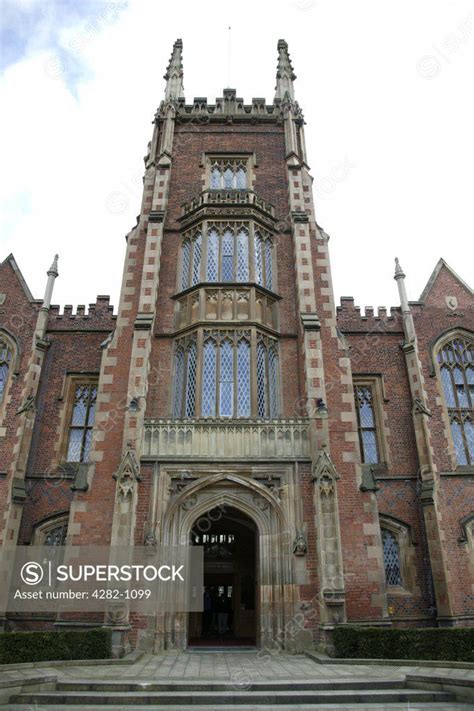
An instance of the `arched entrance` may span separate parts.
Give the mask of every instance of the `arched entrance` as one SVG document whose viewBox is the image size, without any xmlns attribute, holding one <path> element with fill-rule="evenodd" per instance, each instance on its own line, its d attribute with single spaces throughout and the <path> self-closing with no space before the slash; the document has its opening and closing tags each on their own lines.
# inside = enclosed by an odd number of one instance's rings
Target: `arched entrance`
<svg viewBox="0 0 474 711">
<path fill-rule="evenodd" d="M 290 650 L 299 645 L 294 635 L 288 633 L 288 627 L 300 614 L 297 586 L 293 580 L 291 555 L 291 539 L 288 524 L 289 506 L 279 492 L 250 476 L 231 471 L 208 474 L 204 472 L 189 470 L 186 476 L 178 478 L 179 487 L 171 487 L 172 480 L 163 476 L 161 491 L 164 495 L 157 499 L 157 508 L 160 525 L 160 540 L 166 545 L 189 545 L 199 519 L 221 516 L 225 530 L 221 533 L 232 533 L 227 526 L 231 525 L 243 536 L 245 530 L 253 529 L 255 544 L 254 572 L 255 596 L 254 623 L 249 609 L 247 617 L 242 613 L 238 634 L 244 636 L 246 627 L 253 625 L 253 636 L 257 647 L 270 649 L 279 648 Z M 155 625 L 154 648 L 156 652 L 168 649 L 187 649 L 190 639 L 199 639 L 202 619 L 197 620 L 194 613 L 184 612 L 168 613 L 157 613 Z M 228 580 L 223 586 L 234 585 Z M 239 606 L 246 603 L 241 600 Z"/>
<path fill-rule="evenodd" d="M 193 525 L 191 533 L 191 544 L 204 547 L 204 611 L 199 613 L 191 613 L 189 621 L 189 646 L 230 646 L 255 645 L 257 636 L 257 582 L 258 532 L 255 522 L 243 512 L 233 507 L 222 508 L 217 507 L 198 517 Z"/>
</svg>

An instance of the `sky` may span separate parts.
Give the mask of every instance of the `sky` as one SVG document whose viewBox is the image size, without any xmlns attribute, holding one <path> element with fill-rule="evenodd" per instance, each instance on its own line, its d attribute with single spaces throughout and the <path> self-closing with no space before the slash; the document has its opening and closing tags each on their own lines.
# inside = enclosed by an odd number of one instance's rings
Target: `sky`
<svg viewBox="0 0 474 711">
<path fill-rule="evenodd" d="M 35 298 L 43 296 L 47 270 L 56 251 L 60 256 L 53 303 L 78 305 L 94 302 L 97 294 L 110 294 L 112 303 L 118 304 L 126 237 L 139 211 L 145 151 L 152 132 L 152 117 L 165 92 L 163 77 L 175 38 L 184 39 L 184 87 L 187 101 L 205 95 L 211 103 L 229 85 L 248 103 L 254 96 L 273 100 L 278 38 L 287 39 L 296 76 L 295 93 L 305 115 L 307 148 L 314 186 L 317 221 L 329 235 L 333 280 L 337 303 L 340 296 L 353 296 L 359 306 L 398 305 L 393 258 L 398 256 L 405 272 L 409 299 L 417 300 L 440 256 L 472 286 L 474 279 L 473 139 L 474 109 L 473 14 L 471 0 L 267 0 L 224 3 L 212 0 L 160 2 L 156 0 L 0 0 L 0 261 L 12 252 Z"/>
</svg>

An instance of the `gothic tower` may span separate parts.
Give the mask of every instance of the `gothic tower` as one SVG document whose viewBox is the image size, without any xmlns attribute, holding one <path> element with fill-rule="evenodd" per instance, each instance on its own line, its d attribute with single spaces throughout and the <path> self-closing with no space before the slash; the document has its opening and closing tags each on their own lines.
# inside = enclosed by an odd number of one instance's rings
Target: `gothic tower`
<svg viewBox="0 0 474 711">
<path fill-rule="evenodd" d="M 155 116 L 153 135 L 146 158 L 143 198 L 138 222 L 129 234 L 116 328 L 102 358 L 97 399 L 96 428 L 83 485 L 71 504 L 70 543 L 94 543 L 106 537 L 116 546 L 155 540 L 177 542 L 182 534 L 200 537 L 195 523 L 221 505 L 220 533 L 237 541 L 252 527 L 255 549 L 253 569 L 228 570 L 220 583 L 235 596 L 234 632 L 260 645 L 299 650 L 318 640 L 325 645 L 335 624 L 348 620 L 383 623 L 387 617 L 382 551 L 374 491 L 362 486 L 350 362 L 337 328 L 326 233 L 316 223 L 305 147 L 303 114 L 294 97 L 294 74 L 286 42 L 279 40 L 275 98 L 272 105 L 257 97 L 247 106 L 232 88 L 210 105 L 204 97 L 187 104 L 183 95 L 182 41 L 176 41 L 166 74 L 166 94 Z M 153 649 L 184 647 L 201 632 L 199 620 L 172 615 L 154 622 Z M 127 618 L 112 621 L 133 639 L 142 624 L 150 640 L 150 624 Z M 133 480 L 132 493 L 124 503 L 120 496 L 121 477 Z M 206 582 L 219 587 L 219 578 L 210 565 Z"/>
<path fill-rule="evenodd" d="M 443 504 L 443 486 L 472 474 L 468 440 L 462 471 L 456 468 L 454 447 L 444 465 L 439 422 L 450 423 L 434 381 L 424 387 L 435 337 L 429 330 L 441 313 L 438 306 L 426 327 L 422 308 L 408 303 L 399 264 L 396 275 L 403 308 L 362 316 L 347 297 L 335 309 L 327 235 L 317 223 L 304 136 L 305 121 L 294 92 L 295 77 L 286 41 L 279 40 L 275 95 L 272 104 L 256 97 L 248 105 L 229 88 L 212 105 L 202 96 L 186 104 L 183 87 L 183 44 L 177 40 L 167 70 L 165 95 L 156 113 L 145 163 L 143 195 L 137 223 L 128 235 L 118 315 L 114 316 L 104 296 L 88 312 L 50 307 L 57 262 L 50 268 L 44 302 L 34 302 L 12 257 L 0 266 L 13 285 L 11 301 L 21 302 L 26 326 L 1 330 L 0 453 L 5 451 L 5 486 L 0 491 L 2 545 L 49 540 L 70 545 L 134 546 L 189 542 L 204 546 L 204 586 L 231 601 L 231 624 L 223 633 L 242 643 L 296 652 L 314 646 L 331 651 L 333 628 L 342 623 L 390 625 L 397 614 L 402 624 L 471 620 L 455 579 L 465 579 L 473 519 L 466 498 L 458 502 L 465 538 L 455 558 L 446 552 L 458 544 L 459 525 Z M 117 655 L 137 645 L 148 650 L 182 649 L 213 635 L 204 613 L 165 613 L 148 617 L 119 606 L 100 618 L 84 615 L 73 622 L 111 625 Z M 473 292 L 443 263 L 425 291 L 428 307 L 445 287 L 451 295 L 443 334 L 456 325 L 458 342 L 473 344 L 466 317 Z M 1 428 L 4 408 L 16 427 Z M 50 623 L 67 627 L 72 621 L 64 616 Z M 24 371 L 23 388 L 11 378 Z M 449 474 L 449 482 L 436 473 L 442 466 Z"/>
</svg>

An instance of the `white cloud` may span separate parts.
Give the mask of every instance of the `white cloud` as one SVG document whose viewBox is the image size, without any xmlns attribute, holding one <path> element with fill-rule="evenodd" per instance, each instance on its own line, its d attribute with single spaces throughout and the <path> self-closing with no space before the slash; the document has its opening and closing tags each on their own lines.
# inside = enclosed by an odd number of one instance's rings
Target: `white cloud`
<svg viewBox="0 0 474 711">
<path fill-rule="evenodd" d="M 307 119 L 307 140 L 315 187 L 318 220 L 329 234 L 336 294 L 353 294 L 360 305 L 397 302 L 392 259 L 397 254 L 407 274 L 410 297 L 416 299 L 440 255 L 466 279 L 471 278 L 467 253 L 473 243 L 472 182 L 473 151 L 472 56 L 473 39 L 468 27 L 469 6 L 463 1 L 419 0 L 418 4 L 403 0 L 391 7 L 373 0 L 358 3 L 299 0 L 254 3 L 244 0 L 233 6 L 210 0 L 203 3 L 179 0 L 167 9 L 163 3 L 134 0 L 109 22 L 103 20 L 104 1 L 78 17 L 71 15 L 51 34 L 47 12 L 42 19 L 41 36 L 55 41 L 28 44 L 27 55 L 4 71 L 0 91 L 2 107 L 0 145 L 3 167 L 1 192 L 5 218 L 0 256 L 13 252 L 35 296 L 42 296 L 46 271 L 56 250 L 60 253 L 60 276 L 56 284 L 54 300 L 61 303 L 89 303 L 97 293 L 110 293 L 117 305 L 124 251 L 124 235 L 134 223 L 140 206 L 142 157 L 151 134 L 151 120 L 164 91 L 163 75 L 175 37 L 183 36 L 186 98 L 206 95 L 212 101 L 228 83 L 227 26 L 232 25 L 231 84 L 247 102 L 253 96 L 273 97 L 277 39 L 287 38 L 297 75 L 296 92 Z"/>
</svg>

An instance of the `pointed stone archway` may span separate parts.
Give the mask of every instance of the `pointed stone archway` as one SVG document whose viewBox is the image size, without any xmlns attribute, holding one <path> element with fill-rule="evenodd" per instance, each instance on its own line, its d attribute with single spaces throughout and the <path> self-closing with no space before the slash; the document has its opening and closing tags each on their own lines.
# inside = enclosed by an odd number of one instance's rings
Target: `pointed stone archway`
<svg viewBox="0 0 474 711">
<path fill-rule="evenodd" d="M 254 521 L 240 510 L 226 507 L 224 511 L 220 508 L 212 509 L 195 521 L 192 531 L 192 545 L 203 546 L 204 589 L 203 602 L 204 610 L 200 612 L 190 613 L 188 620 L 188 645 L 195 648 L 224 647 L 251 647 L 256 645 L 256 622 L 258 615 L 258 602 L 256 593 L 258 582 L 257 562 L 258 550 L 258 532 Z"/>
<path fill-rule="evenodd" d="M 286 632 L 291 624 L 291 617 L 296 614 L 297 601 L 296 588 L 293 583 L 292 576 L 290 534 L 281 501 L 276 494 L 259 482 L 234 473 L 221 473 L 199 478 L 186 486 L 164 512 L 161 534 L 163 543 L 169 545 L 187 544 L 190 540 L 192 530 L 196 521 L 203 518 L 211 512 L 219 511 L 224 518 L 226 509 L 238 510 L 254 522 L 257 534 L 256 569 L 256 642 L 258 647 L 271 649 L 282 648 L 292 651 L 293 637 L 288 638 Z M 156 617 L 155 642 L 154 648 L 156 652 L 168 649 L 187 649 L 189 638 L 189 613 L 161 613 Z"/>
</svg>

